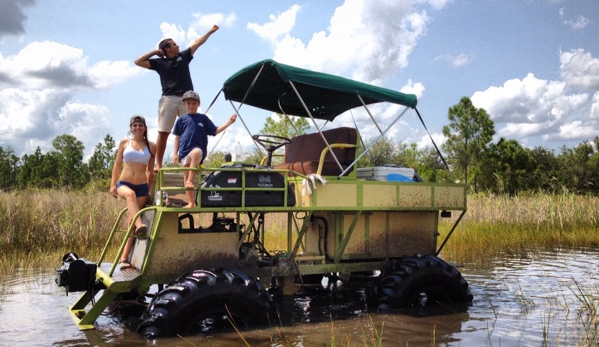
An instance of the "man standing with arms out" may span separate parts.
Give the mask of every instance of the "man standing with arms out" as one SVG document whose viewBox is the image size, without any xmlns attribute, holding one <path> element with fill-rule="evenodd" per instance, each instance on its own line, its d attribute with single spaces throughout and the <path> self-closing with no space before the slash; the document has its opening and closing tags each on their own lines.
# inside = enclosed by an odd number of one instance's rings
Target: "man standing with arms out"
<svg viewBox="0 0 599 347">
<path fill-rule="evenodd" d="M 162 40 L 159 44 L 159 49 L 150 52 L 141 56 L 134 61 L 136 65 L 155 71 L 159 74 L 162 88 L 162 96 L 159 102 L 158 115 L 158 135 L 156 143 L 156 163 L 154 167 L 154 172 L 156 172 L 162 167 L 164 154 L 168 138 L 177 117 L 187 114 L 187 112 L 182 102 L 182 97 L 185 92 L 190 90 L 194 90 L 190 74 L 189 65 L 196 50 L 207 41 L 210 36 L 220 28 L 215 24 L 208 32 L 194 41 L 189 48 L 182 51 L 179 50 L 179 46 L 170 38 Z M 149 59 L 155 55 L 160 58 Z"/>
</svg>

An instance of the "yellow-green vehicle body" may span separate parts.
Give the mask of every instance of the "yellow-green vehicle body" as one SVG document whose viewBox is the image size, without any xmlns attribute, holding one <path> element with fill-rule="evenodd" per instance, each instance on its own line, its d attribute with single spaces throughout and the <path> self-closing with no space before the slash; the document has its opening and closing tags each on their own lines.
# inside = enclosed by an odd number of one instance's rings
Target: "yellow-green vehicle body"
<svg viewBox="0 0 599 347">
<path fill-rule="evenodd" d="M 418 180 L 376 180 L 359 176 L 356 165 L 362 145 L 359 132 L 355 129 L 342 128 L 352 136 L 341 142 L 335 142 L 340 129 L 323 130 L 316 124 L 316 134 L 299 135 L 286 141 L 283 164 L 271 165 L 273 147 L 264 146 L 270 157 L 266 166 L 234 162 L 217 169 L 197 168 L 198 183 L 194 193 L 197 207 L 191 209 L 175 206 L 164 198 L 184 195 L 182 168 L 163 168 L 157 174 L 151 192 L 156 198 L 153 205 L 143 209 L 137 214 L 149 228 L 147 238 L 137 238 L 130 259 L 133 269 L 119 270 L 117 264 L 132 229 L 122 230 L 126 209 L 119 215 L 99 260 L 85 263 L 94 271 L 83 294 L 70 310 L 79 329 L 92 329 L 96 319 L 119 295 L 132 294 L 141 298 L 150 292 L 152 286 L 167 287 L 181 276 L 199 269 L 224 268 L 247 276 L 265 288 L 276 288 L 280 295 L 291 295 L 301 288 L 303 276 L 335 273 L 348 280 L 353 273 L 376 272 L 397 274 L 396 262 L 406 257 L 437 256 L 447 239 L 439 240 L 438 226 L 440 218 L 452 212 L 460 214 L 449 235 L 454 231 L 467 208 L 466 187 L 461 184 L 431 183 Z M 332 77 L 318 73 L 308 76 L 299 75 L 305 70 L 293 68 L 271 61 L 263 61 L 240 71 L 229 79 L 223 88 L 226 99 L 247 103 L 266 110 L 277 109 L 316 120 L 331 120 L 348 108 L 383 101 L 400 103 L 408 108 L 415 108 L 415 97 L 372 87 L 346 105 L 334 104 L 328 109 L 306 105 L 322 98 L 322 89 L 310 94 L 315 87 L 303 86 L 300 81 Z M 331 98 L 351 95 L 355 82 L 335 77 L 334 82 L 342 86 L 342 90 L 328 89 Z M 64 274 L 75 258 L 63 259 L 65 263 L 57 281 L 64 285 L 70 283 Z M 284 84 L 285 93 L 279 93 L 275 101 L 264 101 L 264 91 L 281 89 Z M 106 259 L 115 238 L 122 238 L 116 258 Z M 381 285 L 380 292 L 399 289 L 399 284 Z M 307 100 L 288 96 L 293 92 L 301 94 L 302 90 L 309 95 Z M 244 88 L 257 89 L 257 94 L 239 92 Z M 435 259 L 421 263 L 442 267 Z M 145 329 L 142 336 L 157 336 Z M 151 326 L 159 324 L 149 318 L 145 320 Z M 233 88 L 234 83 L 242 83 L 243 87 Z M 284 76 L 273 82 L 273 75 Z M 465 287 L 462 297 L 470 295 Z M 269 249 L 276 242 L 278 249 Z M 264 83 L 259 74 L 265 74 Z M 310 164 L 313 170 L 305 170 Z"/>
</svg>

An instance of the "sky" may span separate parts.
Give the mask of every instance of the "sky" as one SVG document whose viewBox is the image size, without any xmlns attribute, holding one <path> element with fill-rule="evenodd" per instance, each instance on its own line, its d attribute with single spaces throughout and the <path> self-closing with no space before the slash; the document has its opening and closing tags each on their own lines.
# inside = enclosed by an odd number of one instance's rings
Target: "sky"
<svg viewBox="0 0 599 347">
<path fill-rule="evenodd" d="M 190 66 L 194 87 L 202 98 L 201 111 L 208 114 L 216 125 L 224 124 L 234 110 L 222 94 L 208 107 L 218 94 L 225 80 L 243 67 L 264 59 L 345 77 L 418 96 L 419 110 L 431 136 L 438 145 L 444 142 L 442 127 L 448 124 L 447 111 L 465 96 L 471 98 L 475 107 L 485 109 L 495 124 L 495 143 L 499 138 L 512 139 L 529 148 L 540 146 L 559 152 L 563 146 L 570 148 L 597 137 L 599 128 L 599 8 L 595 0 L 312 0 L 215 1 L 193 0 L 149 1 L 130 0 L 122 2 L 59 0 L 0 0 L 0 147 L 11 147 L 16 155 L 31 154 L 39 147 L 44 153 L 53 149 L 52 140 L 63 133 L 73 135 L 85 145 L 84 157 L 88 158 L 107 134 L 117 141 L 128 136 L 130 116 L 140 114 L 147 118 L 150 140 L 156 139 L 157 107 L 161 92 L 159 77 L 155 72 L 138 67 L 132 62 L 139 56 L 156 49 L 161 38 L 172 37 L 183 49 L 215 24 L 221 27 L 195 54 Z M 431 145 L 431 139 L 414 111 L 409 110 L 388 134 L 395 142 L 416 143 L 421 147 Z M 209 151 L 232 151 L 238 141 L 248 153 L 253 150 L 251 136 L 239 120 L 223 134 L 209 140 Z M 340 116 L 328 126 L 357 126 L 365 140 L 379 135 L 364 111 L 357 111 Z M 252 134 L 259 133 L 270 113 L 247 106 L 240 109 L 240 115 Z M 379 104 L 370 109 L 384 129 L 399 112 L 396 106 Z M 169 136 L 166 156 L 171 156 L 173 136 Z"/>
</svg>

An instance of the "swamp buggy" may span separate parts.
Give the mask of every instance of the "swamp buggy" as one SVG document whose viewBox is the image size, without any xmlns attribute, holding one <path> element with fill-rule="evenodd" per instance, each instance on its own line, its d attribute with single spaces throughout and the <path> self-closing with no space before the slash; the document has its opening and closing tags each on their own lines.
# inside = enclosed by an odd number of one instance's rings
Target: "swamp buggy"
<svg viewBox="0 0 599 347">
<path fill-rule="evenodd" d="M 244 104 L 271 112 L 308 118 L 316 129 L 315 133 L 288 138 L 259 134 L 251 137 L 267 153 L 265 166 L 234 162 L 217 169 L 198 169 L 197 208 L 187 209 L 170 205 L 162 198 L 165 191 L 171 196 L 184 193 L 180 168 L 161 168 L 153 188 L 156 198 L 155 205 L 146 207 L 137 214 L 148 227 L 149 235 L 137 238 L 130 260 L 134 268 L 119 271 L 117 263 L 132 229 L 121 230 L 127 210 L 120 213 L 99 259 L 95 263 L 70 252 L 64 256 L 55 281 L 68 292 L 84 292 L 69 310 L 79 329 L 93 329 L 95 320 L 114 302 L 124 298 L 151 299 L 136 329 L 145 338 L 187 333 L 231 320 L 241 326 L 276 321 L 276 305 L 272 297 L 295 294 L 302 285 L 319 284 L 323 277 L 333 274 L 349 285 L 371 284 L 373 299 L 381 309 L 424 305 L 470 303 L 472 295 L 465 280 L 456 268 L 437 256 L 466 212 L 466 186 L 459 184 L 425 183 L 413 170 L 392 166 L 356 169 L 356 163 L 371 147 L 360 149 L 362 143 L 357 129 L 350 127 L 323 128 L 338 116 L 357 107 L 364 107 L 380 133 L 379 140 L 410 109 L 416 110 L 417 97 L 331 75 L 301 69 L 265 59 L 238 71 L 223 84 L 222 92 L 249 131 L 239 109 Z M 367 106 L 381 102 L 396 104 L 401 111 L 383 131 L 379 126 Z M 446 238 L 439 243 L 438 220 L 453 212 L 460 213 Z M 286 247 L 283 251 L 267 250 L 268 238 L 275 234 L 284 235 Z M 116 237 L 124 238 L 112 263 L 104 258 Z M 273 151 L 283 147 L 283 164 L 272 165 Z M 273 230 L 272 216 L 286 224 L 286 230 Z"/>
</svg>

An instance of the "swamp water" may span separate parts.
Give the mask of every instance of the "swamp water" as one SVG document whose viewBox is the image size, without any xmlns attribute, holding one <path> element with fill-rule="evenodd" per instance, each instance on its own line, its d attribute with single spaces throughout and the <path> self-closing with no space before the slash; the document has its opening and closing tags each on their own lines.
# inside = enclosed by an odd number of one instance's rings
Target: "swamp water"
<svg viewBox="0 0 599 347">
<path fill-rule="evenodd" d="M 55 273 L 17 274 L 0 279 L 0 346 L 331 346 L 376 346 L 377 335 L 382 335 L 382 346 L 597 346 L 599 286 L 599 250 L 565 250 L 557 252 L 537 251 L 519 257 L 498 257 L 484 264 L 465 263 L 458 268 L 470 285 L 474 298 L 472 305 L 464 312 L 436 315 L 420 312 L 397 312 L 378 314 L 367 309 L 363 301 L 364 293 L 353 290 L 325 291 L 317 295 L 310 293 L 282 300 L 278 305 L 281 316 L 274 327 L 242 331 L 243 340 L 235 331 L 217 332 L 206 335 L 167 338 L 149 341 L 143 340 L 128 323 L 142 313 L 136 308 L 118 307 L 116 314 L 102 315 L 96 323 L 97 330 L 79 331 L 73 322 L 67 308 L 76 301 L 80 293 L 71 293 L 68 297 L 54 284 Z"/>
</svg>

